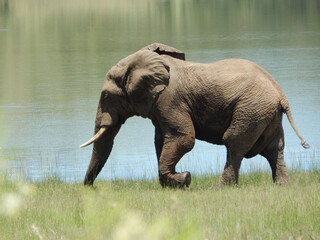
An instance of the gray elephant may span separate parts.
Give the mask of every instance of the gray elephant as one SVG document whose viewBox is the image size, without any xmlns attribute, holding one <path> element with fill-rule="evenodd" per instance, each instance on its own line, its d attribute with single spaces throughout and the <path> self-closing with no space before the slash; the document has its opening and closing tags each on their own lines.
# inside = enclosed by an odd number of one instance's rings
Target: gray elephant
<svg viewBox="0 0 320 240">
<path fill-rule="evenodd" d="M 273 181 L 282 184 L 290 181 L 285 165 L 283 152 L 284 148 L 284 135 L 282 125 L 282 114 L 286 113 L 288 120 L 299 138 L 303 147 L 309 147 L 298 132 L 293 120 L 287 99 L 277 83 L 267 71 L 250 61 L 238 59 L 228 59 L 209 64 L 197 63 L 185 61 L 185 54 L 178 50 L 163 44 L 154 43 L 123 59 L 109 70 L 105 78 L 96 115 L 94 137 L 80 147 L 94 143 L 91 160 L 84 181 L 84 185 L 92 185 L 95 179 L 103 167 L 112 149 L 114 139 L 122 125 L 129 118 L 133 116 L 139 116 L 150 119 L 155 127 L 155 145 L 158 162 L 159 179 L 162 186 L 179 187 L 189 186 L 191 182 L 191 176 L 189 172 L 176 173 L 175 167 L 182 156 L 193 148 L 196 139 L 219 145 L 225 145 L 227 150 L 227 158 L 224 170 L 221 177 L 219 185 L 238 184 L 239 169 L 243 158 L 250 158 L 259 154 L 265 157 L 268 161 L 272 170 Z"/>
</svg>

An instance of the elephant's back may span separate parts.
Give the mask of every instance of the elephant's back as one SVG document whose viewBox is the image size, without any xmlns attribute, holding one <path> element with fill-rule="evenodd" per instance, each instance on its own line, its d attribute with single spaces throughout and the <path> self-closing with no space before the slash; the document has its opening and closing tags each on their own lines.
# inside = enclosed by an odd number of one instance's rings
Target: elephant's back
<svg viewBox="0 0 320 240">
<path fill-rule="evenodd" d="M 227 95 L 233 92 L 233 98 L 245 97 L 254 96 L 268 97 L 272 99 L 279 97 L 283 94 L 282 90 L 278 84 L 271 75 L 264 69 L 260 66 L 248 60 L 240 59 L 226 59 L 215 63 L 209 64 L 215 74 L 213 79 L 221 88 Z"/>
<path fill-rule="evenodd" d="M 254 85 L 254 86 L 258 85 L 269 90 L 274 91 L 278 91 L 282 92 L 281 88 L 269 72 L 268 72 L 263 68 L 257 64 L 251 61 L 243 59 L 226 59 L 213 63 L 209 64 L 210 68 L 213 68 L 213 72 L 217 72 L 217 80 L 221 79 L 222 83 L 221 84 L 230 82 L 230 84 L 238 83 L 242 86 L 246 87 Z"/>
<path fill-rule="evenodd" d="M 244 111 L 253 116 L 264 118 L 278 110 L 280 105 L 280 102 L 284 95 L 278 84 L 268 72 L 258 65 L 250 61 L 241 59 L 227 59 L 211 64 L 209 64 L 210 68 L 214 69 L 215 75 L 213 81 L 217 82 L 218 88 L 221 95 L 225 101 L 226 107 L 233 106 L 241 111 Z"/>
<path fill-rule="evenodd" d="M 207 105 L 212 105 L 221 110 L 232 109 L 233 106 L 240 104 L 258 108 L 268 108 L 268 106 L 274 107 L 279 104 L 284 94 L 276 82 L 268 72 L 258 65 L 250 61 L 242 59 L 226 59 L 217 62 L 206 64 L 200 63 L 186 62 L 175 66 L 172 72 L 172 81 L 176 83 L 170 85 L 174 85 L 175 92 L 180 92 L 181 98 L 191 98 L 194 102 L 203 102 Z"/>
</svg>

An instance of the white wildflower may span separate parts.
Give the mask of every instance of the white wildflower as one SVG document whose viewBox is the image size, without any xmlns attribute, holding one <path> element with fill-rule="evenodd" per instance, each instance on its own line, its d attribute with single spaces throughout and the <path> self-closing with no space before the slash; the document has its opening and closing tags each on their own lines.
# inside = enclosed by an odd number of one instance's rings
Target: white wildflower
<svg viewBox="0 0 320 240">
<path fill-rule="evenodd" d="M 21 210 L 23 203 L 22 197 L 19 194 L 15 193 L 8 193 L 4 195 L 1 200 L 0 211 L 1 214 L 9 217 L 12 216 L 14 216 Z"/>
<path fill-rule="evenodd" d="M 137 213 L 130 212 L 125 216 L 124 220 L 120 221 L 113 233 L 113 239 L 120 240 L 143 239 L 144 239 L 146 230 L 146 226 L 141 217 L 136 214 Z"/>
</svg>

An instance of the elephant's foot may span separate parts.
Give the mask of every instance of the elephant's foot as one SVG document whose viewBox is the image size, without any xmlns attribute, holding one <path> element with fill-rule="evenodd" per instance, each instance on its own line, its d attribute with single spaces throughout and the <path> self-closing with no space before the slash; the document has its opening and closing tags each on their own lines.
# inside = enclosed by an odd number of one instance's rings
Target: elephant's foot
<svg viewBox="0 0 320 240">
<path fill-rule="evenodd" d="M 238 185 L 234 180 L 230 180 L 229 178 L 229 180 L 223 179 L 221 178 L 219 182 L 211 187 L 209 188 L 212 190 L 218 190 L 228 186 L 232 186 L 237 187 Z"/>
<path fill-rule="evenodd" d="M 218 190 L 223 188 L 227 186 L 226 184 L 220 181 L 218 183 L 210 187 L 210 190 Z"/>
<path fill-rule="evenodd" d="M 274 182 L 275 184 L 280 185 L 285 185 L 290 183 L 290 177 L 287 175 L 283 176 L 275 177 Z"/>
<path fill-rule="evenodd" d="M 226 169 L 223 173 L 218 184 L 216 186 L 220 188 L 228 185 L 232 186 L 233 184 L 234 186 L 238 184 L 238 176 L 235 174 L 233 169 Z"/>
<path fill-rule="evenodd" d="M 279 185 L 283 185 L 288 184 L 290 183 L 290 179 L 289 175 L 285 166 L 285 164 L 282 165 L 278 164 L 277 168 L 273 169 L 273 179 L 274 183 L 278 184 Z"/>
<path fill-rule="evenodd" d="M 159 174 L 159 180 L 162 187 L 180 188 L 187 187 L 187 188 L 190 186 L 191 182 L 191 176 L 190 172 L 186 171 L 186 172 L 172 174 L 164 175 Z"/>
</svg>

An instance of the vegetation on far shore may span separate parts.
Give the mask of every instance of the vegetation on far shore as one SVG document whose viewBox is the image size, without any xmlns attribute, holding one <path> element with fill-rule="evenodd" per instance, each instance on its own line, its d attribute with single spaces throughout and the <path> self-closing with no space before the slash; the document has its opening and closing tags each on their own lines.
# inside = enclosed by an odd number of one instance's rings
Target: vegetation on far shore
<svg viewBox="0 0 320 240">
<path fill-rule="evenodd" d="M 319 239 L 320 233 L 320 170 L 314 170 L 309 172 L 291 172 L 291 184 L 282 186 L 272 184 L 270 173 L 252 173 L 241 176 L 240 183 L 238 187 L 227 187 L 220 189 L 211 189 L 219 180 L 219 176 L 207 176 L 193 177 L 190 189 L 186 190 L 178 190 L 162 188 L 156 180 L 124 181 L 97 181 L 94 188 L 85 187 L 80 183 L 66 183 L 53 178 L 39 183 L 30 183 L 22 181 L 10 181 L 2 175 L 0 181 L 0 231 L 1 239 L 132 239 Z"/>
</svg>

